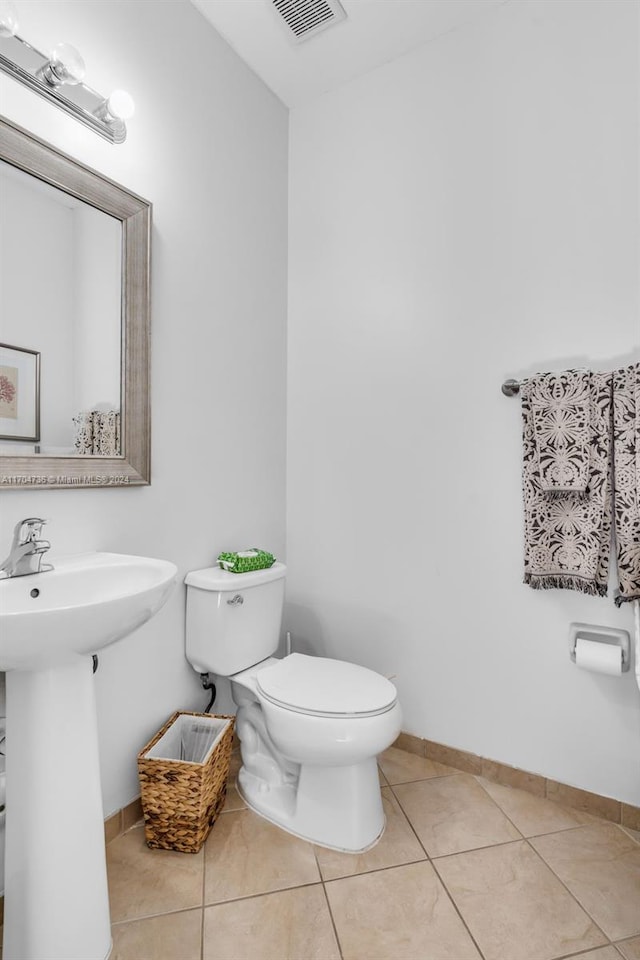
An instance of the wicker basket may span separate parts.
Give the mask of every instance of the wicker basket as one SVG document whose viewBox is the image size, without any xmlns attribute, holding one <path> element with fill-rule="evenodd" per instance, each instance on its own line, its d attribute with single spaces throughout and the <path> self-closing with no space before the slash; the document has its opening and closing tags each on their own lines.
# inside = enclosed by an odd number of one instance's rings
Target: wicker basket
<svg viewBox="0 0 640 960">
<path fill-rule="evenodd" d="M 198 853 L 206 839 L 225 801 L 235 718 L 231 716 L 194 713 L 179 711 L 174 714 L 138 755 L 138 770 L 144 819 L 146 843 L 150 848 L 169 849 L 189 853 Z M 204 763 L 197 763 L 146 756 L 181 716 L 198 717 L 229 721 L 221 737 Z"/>
</svg>

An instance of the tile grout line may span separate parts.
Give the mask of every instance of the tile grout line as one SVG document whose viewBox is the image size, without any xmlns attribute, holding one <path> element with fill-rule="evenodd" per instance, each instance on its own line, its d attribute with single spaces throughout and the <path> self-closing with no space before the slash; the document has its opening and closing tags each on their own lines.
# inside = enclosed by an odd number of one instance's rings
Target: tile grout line
<svg viewBox="0 0 640 960">
<path fill-rule="evenodd" d="M 538 834 L 525 835 L 507 813 L 500 805 L 498 801 L 493 798 L 489 792 L 484 787 L 480 782 L 479 785 L 484 791 L 489 798 L 497 807 L 503 815 L 520 835 L 520 839 L 526 841 L 533 850 L 537 853 L 534 846 L 528 842 L 531 840 L 544 837 L 557 835 L 566 832 L 579 829 L 586 826 L 592 826 L 592 824 L 577 824 L 570 827 Z M 557 877 L 557 875 L 543 857 L 538 852 L 538 855 Z M 600 822 L 608 824 L 610 821 L 603 820 Z M 520 842 L 518 840 L 509 842 Z M 477 849 L 487 849 L 485 848 L 474 848 Z M 509 787 L 509 789 L 519 789 L 513 788 Z M 497 846 L 502 844 L 494 844 Z M 588 912 L 585 910 L 589 916 Z"/>
<path fill-rule="evenodd" d="M 526 843 L 529 848 L 551 872 L 561 884 L 580 908 L 596 927 L 599 932 L 604 936 L 607 942 L 602 946 L 610 945 L 611 941 L 605 932 L 595 920 L 584 906 L 557 874 L 544 858 L 529 841 L 530 837 L 525 837 L 513 821 L 497 802 L 479 782 L 479 785 L 484 792 L 500 811 L 503 815 L 521 835 L 522 840 Z M 539 834 L 540 837 L 548 836 L 553 834 Z M 563 831 L 554 831 L 554 833 L 565 832 Z M 580 827 L 568 828 L 571 829 L 577 829 Z"/>
<path fill-rule="evenodd" d="M 429 857 L 420 857 L 417 859 L 413 859 L 405 861 L 401 863 L 396 863 L 384 866 L 373 867 L 354 873 L 331 877 L 321 882 L 330 883 L 342 880 L 346 880 L 360 876 L 368 876 L 374 873 L 379 873 L 400 867 L 412 865 L 420 863 L 429 862 Z"/>
<path fill-rule="evenodd" d="M 580 951 L 562 955 L 559 957 L 553 958 L 553 960 L 572 960 L 572 958 L 580 958 L 580 960 L 584 957 L 587 960 L 591 954 L 610 946 L 618 953 L 615 944 L 610 941 L 608 943 L 598 946 L 590 948 L 586 951 Z"/>
<path fill-rule="evenodd" d="M 417 841 L 420 847 L 423 851 L 428 862 L 430 862 L 431 858 L 425 846 L 422 842 L 408 815 L 405 810 L 400 800 L 397 796 L 393 787 L 393 785 L 389 784 L 389 788 L 402 814 L 407 822 Z"/>
<path fill-rule="evenodd" d="M 344 957 L 342 947 L 336 924 L 332 911 L 322 871 L 315 848 L 312 844 L 312 848 L 317 867 L 320 877 L 320 881 L 327 906 L 328 911 L 340 957 L 340 960 L 344 960 Z"/>
<path fill-rule="evenodd" d="M 428 853 L 424 845 L 417 834 L 409 817 L 403 807 L 400 800 L 393 791 L 395 797 L 419 842 L 426 855 L 428 860 L 433 863 L 437 860 L 442 859 L 446 857 L 483 850 L 491 849 L 498 847 L 520 842 L 526 838 L 521 835 L 519 837 L 497 843 L 466 849 L 453 851 L 449 853 L 433 856 Z M 519 834 L 521 833 L 516 826 L 512 824 Z M 398 784 L 399 787 L 405 784 Z M 420 781 L 411 781 L 414 782 L 422 782 Z"/>
<path fill-rule="evenodd" d="M 254 899 L 271 895 L 314 886 L 322 884 L 322 880 L 315 880 L 308 883 L 285 887 L 275 889 L 219 901 L 186 907 L 182 907 L 178 909 L 146 914 L 112 922 L 112 926 L 120 926 L 144 920 L 153 919 L 164 916 L 197 911 L 198 910 L 204 911 L 207 907 L 216 906 L 224 906 L 228 904 Z"/>
<path fill-rule="evenodd" d="M 406 784 L 413 783 L 444 779 L 456 776 L 477 776 L 473 774 L 469 774 L 464 771 L 452 770 L 452 773 L 440 774 L 427 777 L 419 777 L 415 779 L 399 781 L 394 784 L 385 777 L 388 781 L 380 786 L 401 786 Z"/>
<path fill-rule="evenodd" d="M 194 912 L 198 910 L 202 910 L 202 907 L 194 906 L 189 907 L 183 907 L 176 910 L 170 910 L 158 913 L 146 914 L 140 916 L 132 917 L 122 920 L 112 921 L 111 926 L 116 927 L 124 926 L 146 920 L 159 918 L 165 916 L 175 916 L 179 914 Z"/>
<path fill-rule="evenodd" d="M 635 812 L 640 812 L 640 808 L 621 800 L 603 795 L 593 793 L 583 788 L 576 787 L 531 771 L 523 770 L 490 758 L 485 757 L 455 748 L 449 748 L 444 745 L 413 735 L 402 732 L 401 736 L 408 736 L 421 742 L 421 752 L 417 752 L 406 746 L 391 745 L 396 749 L 410 755 L 419 757 L 433 762 L 451 766 L 461 772 L 466 772 L 476 776 L 481 776 L 498 785 L 506 786 L 512 789 L 520 789 L 535 796 L 540 796 L 533 791 L 529 791 L 526 787 L 518 787 L 483 772 L 485 762 L 505 769 L 511 773 L 523 774 L 544 782 L 544 792 L 541 798 L 573 808 L 603 821 L 620 826 L 625 826 L 622 821 L 623 812 L 622 807 L 628 804 Z M 549 796 L 549 785 L 568 789 L 593 797 L 599 800 L 611 801 L 618 805 L 620 819 L 613 819 L 600 813 L 594 813 L 566 800 L 560 800 L 553 796 Z M 472 761 L 479 761 L 480 767 L 478 771 L 465 770 L 454 761 L 438 760 L 428 754 L 430 743 L 462 755 Z"/>
<path fill-rule="evenodd" d="M 327 907 L 329 914 L 330 920 L 336 941 L 336 944 L 338 949 L 340 960 L 344 960 L 344 956 L 340 939 L 331 907 L 325 883 L 324 880 L 321 884 Z"/>
<path fill-rule="evenodd" d="M 633 828 L 626 827 L 622 824 L 615 824 L 621 831 L 635 843 L 640 847 L 640 835 L 637 837 L 633 836 L 633 834 L 627 832 Z M 609 821 L 603 821 L 606 822 L 611 822 Z"/>
<path fill-rule="evenodd" d="M 436 875 L 460 920 L 467 931 L 481 958 L 485 959 L 485 955 L 480 946 L 476 938 L 472 932 L 453 896 L 438 869 L 435 861 L 430 861 Z"/>
<path fill-rule="evenodd" d="M 572 808 L 557 801 L 544 797 L 537 798 L 553 804 L 558 807 L 567 809 L 571 811 L 575 809 L 577 812 L 584 813 L 595 821 L 594 822 L 578 823 L 571 826 L 556 829 L 540 833 L 524 834 L 517 825 L 501 806 L 499 802 L 493 798 L 487 789 L 478 779 L 479 775 L 473 775 L 487 795 L 499 808 L 503 814 L 521 834 L 523 839 L 528 840 L 540 838 L 547 836 L 552 836 L 586 827 L 610 825 L 616 827 L 628 837 L 629 835 L 622 824 L 618 824 L 594 814 L 589 814 L 585 811 L 577 811 L 577 808 Z M 497 785 L 504 786 L 510 790 L 517 790 L 522 789 L 502 784 Z M 640 845 L 640 841 L 631 836 L 630 839 Z"/>
<path fill-rule="evenodd" d="M 504 846 L 508 843 L 519 843 L 524 841 L 533 852 L 561 884 L 600 933 L 605 937 L 606 943 L 601 946 L 614 945 L 611 940 L 585 907 L 567 886 L 542 856 L 529 841 L 528 837 L 524 836 L 520 830 L 498 803 L 477 779 L 478 775 L 468 774 L 473 777 L 488 798 L 519 834 L 521 838 L 498 844 L 493 844 L 471 850 L 460 851 L 456 853 L 464 853 L 490 849 L 500 846 Z M 417 838 L 424 850 L 461 919 L 477 947 L 480 949 L 458 909 L 455 901 L 437 867 L 436 861 L 442 857 L 430 857 L 416 832 Z M 392 785 L 390 784 L 391 789 L 408 821 L 415 833 L 413 825 L 400 800 L 396 795 Z M 553 832 L 537 836 L 547 836 L 566 831 L 553 831 Z M 586 824 L 582 824 L 567 829 L 571 830 L 580 828 Z M 411 782 L 426 782 L 432 778 L 424 778 L 423 781 L 408 781 Z M 565 957 L 576 956 L 575 951 L 574 954 L 562 955 Z M 454 853 L 441 856 L 452 856 L 458 854 Z M 555 960 L 563 960 L 563 958 L 555 958 Z"/>
<path fill-rule="evenodd" d="M 524 835 L 522 832 L 494 798 L 493 798 L 478 780 L 476 775 L 470 775 L 473 776 L 475 781 L 482 790 L 484 794 L 511 825 L 516 831 L 520 839 L 525 839 Z M 514 842 L 518 842 L 517 838 L 514 838 Z"/>
<path fill-rule="evenodd" d="M 632 938 L 624 938 L 623 940 L 619 941 L 612 942 L 612 945 L 617 952 L 619 953 L 622 960 L 626 960 L 626 956 L 622 952 L 619 945 L 625 943 L 629 939 L 634 939 Z"/>
<path fill-rule="evenodd" d="M 388 786 L 401 811 L 404 818 L 407 822 L 426 858 L 426 862 L 431 862 L 437 876 L 461 921 L 479 952 L 482 957 L 483 955 L 474 937 L 461 914 L 445 882 L 438 871 L 436 861 L 445 857 L 478 850 L 490 849 L 499 846 L 503 846 L 514 843 L 528 842 L 528 838 L 523 836 L 519 830 L 500 806 L 483 788 L 483 791 L 500 811 L 503 815 L 514 827 L 520 835 L 520 838 L 515 838 L 512 840 L 497 844 L 491 844 L 485 847 L 477 848 L 473 848 L 472 850 L 458 851 L 452 854 L 444 854 L 440 857 L 431 858 L 428 853 L 416 832 L 414 827 L 395 793 L 394 786 L 402 786 L 403 784 L 394 785 L 389 783 Z M 317 854 L 314 849 L 314 856 L 321 880 L 310 883 L 303 884 L 292 887 L 286 887 L 281 890 L 268 891 L 251 895 L 247 897 L 239 897 L 224 901 L 218 901 L 221 903 L 229 903 L 271 894 L 287 890 L 298 889 L 315 885 L 319 881 L 322 885 L 338 947 L 342 956 L 342 951 L 340 940 L 331 909 L 326 887 L 326 883 L 355 876 L 367 875 L 373 873 L 382 872 L 415 863 L 425 862 L 425 860 L 410 861 L 409 863 L 397 864 L 371 870 L 362 871 L 356 874 L 351 874 L 346 877 L 339 877 L 333 878 L 333 881 L 325 881 L 318 860 Z M 553 870 L 550 866 L 531 844 L 528 844 L 532 850 L 551 872 L 566 890 L 573 899 L 589 918 L 596 928 L 606 938 L 606 943 L 600 946 L 614 946 L 615 950 L 615 945 L 595 921 L 588 912 Z M 566 830 L 552 831 L 547 834 L 540 834 L 535 836 L 546 836 L 580 828 L 584 824 L 566 828 Z M 566 954 L 561 957 L 555 958 L 555 960 L 565 960 L 578 954 Z M 423 782 L 421 781 L 405 781 L 408 782 Z M 428 780 L 437 778 L 424 778 Z M 594 947 L 594 949 L 599 949 L 599 947 Z"/>
<path fill-rule="evenodd" d="M 447 857 L 463 855 L 467 853 L 474 853 L 481 850 L 486 850 L 523 842 L 527 844 L 538 857 L 544 865 L 560 883 L 595 927 L 605 938 L 606 942 L 588 949 L 588 951 L 580 950 L 554 957 L 550 960 L 568 960 L 572 957 L 581 957 L 589 952 L 608 946 L 616 947 L 614 943 L 596 922 L 591 915 L 572 892 L 532 845 L 528 843 L 528 838 L 522 836 L 520 840 L 516 839 L 505 843 L 495 844 L 491 846 L 462 851 L 452 854 L 448 854 L 432 859 L 431 862 L 448 895 L 449 895 L 456 907 L 455 901 L 438 869 L 438 861 Z"/>
<path fill-rule="evenodd" d="M 540 852 L 530 843 L 528 838 L 525 838 L 525 842 L 533 852 L 547 868 L 569 894 L 579 907 L 591 921 L 599 932 L 605 937 L 606 943 L 600 946 L 612 945 L 612 940 L 595 920 L 586 908 L 552 867 L 546 860 Z"/>
<path fill-rule="evenodd" d="M 375 873 L 381 873 L 400 868 L 405 866 L 409 866 L 427 862 L 432 862 L 427 858 L 420 858 L 422 859 L 407 861 L 406 863 L 392 864 L 387 866 L 374 868 L 357 873 L 334 877 L 323 882 L 328 883 L 332 883 L 340 881 L 347 880 L 362 876 L 369 876 Z"/>
<path fill-rule="evenodd" d="M 204 904 L 204 909 L 213 906 L 219 906 L 257 898 L 274 894 L 282 893 L 293 890 L 306 888 L 318 885 L 323 882 L 320 880 L 316 880 L 301 884 L 296 884 L 289 886 L 279 887 L 275 889 L 262 891 L 261 892 L 249 894 L 245 896 L 237 896 L 223 900 L 219 900 Z"/>
<path fill-rule="evenodd" d="M 574 824 L 574 825 L 555 830 L 551 830 L 543 833 L 535 833 L 527 835 L 523 835 L 523 839 L 531 840 L 541 838 L 547 836 L 556 836 L 561 833 L 567 833 L 581 828 L 587 826 L 593 826 L 590 824 Z M 604 823 L 610 823 L 610 821 L 601 821 Z"/>
<path fill-rule="evenodd" d="M 609 824 L 616 826 L 623 830 L 622 824 L 613 824 L 610 820 L 582 811 L 546 797 L 539 797 L 526 791 L 521 791 L 528 795 L 544 801 L 553 804 L 560 809 L 566 809 L 570 812 L 574 810 L 579 813 L 583 813 L 592 818 L 596 823 L 577 823 L 570 826 L 542 832 L 525 835 L 499 803 L 479 780 L 482 775 L 473 775 L 479 785 L 490 799 L 496 804 L 503 814 L 521 834 L 524 839 L 531 839 L 539 837 L 554 835 L 559 833 L 581 828 L 587 826 L 591 826 Z M 521 790 L 521 788 L 513 787 L 509 785 L 499 784 L 494 784 L 510 790 Z"/>
<path fill-rule="evenodd" d="M 460 920 L 476 948 L 482 960 L 485 960 L 485 956 L 459 909 L 448 888 L 441 877 L 433 860 L 430 856 L 425 846 L 422 842 L 413 825 L 400 800 L 396 795 L 392 785 L 388 785 L 401 811 L 425 854 L 427 863 L 430 863 L 436 875 Z M 418 862 L 424 862 L 426 861 L 415 861 Z"/>
<path fill-rule="evenodd" d="M 389 784 L 389 788 L 405 819 L 424 853 L 426 860 L 414 860 L 407 863 L 395 864 L 389 867 L 383 867 L 378 870 L 370 870 L 365 872 L 370 873 L 380 873 L 384 870 L 392 870 L 398 867 L 405 867 L 410 865 L 410 863 L 430 863 L 436 876 L 465 930 L 466 930 L 481 958 L 485 960 L 484 954 L 480 948 L 479 944 L 470 929 L 466 921 L 462 915 L 446 884 L 442 878 L 435 864 L 434 860 L 430 855 L 418 834 L 410 818 L 396 794 L 392 784 Z M 436 777 L 426 777 L 430 780 L 441 779 Z M 415 784 L 419 781 L 408 781 Z M 356 876 L 361 876 L 361 874 L 356 874 Z"/>
</svg>

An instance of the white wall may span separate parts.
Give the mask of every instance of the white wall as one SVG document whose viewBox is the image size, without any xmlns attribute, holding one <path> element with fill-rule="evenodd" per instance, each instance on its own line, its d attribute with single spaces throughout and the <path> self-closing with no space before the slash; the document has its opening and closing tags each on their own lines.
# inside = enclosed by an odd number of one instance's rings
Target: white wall
<svg viewBox="0 0 640 960">
<path fill-rule="evenodd" d="M 289 622 L 296 647 L 356 661 L 396 677 L 407 731 L 635 804 L 640 803 L 640 694 L 630 674 L 619 680 L 578 670 L 568 659 L 567 633 L 572 619 L 631 627 L 631 609 L 566 591 L 534 592 L 522 584 L 519 401 L 502 397 L 499 384 L 507 377 L 582 364 L 604 369 L 640 358 L 638 307 L 638 6 L 626 0 L 519 0 L 291 113 L 288 488 Z"/>
<path fill-rule="evenodd" d="M 8 77 L 0 76 L 0 109 L 10 119 L 153 202 L 152 331 L 152 485 L 147 488 L 2 492 L 0 504 L 0 543 L 8 545 L 14 523 L 21 517 L 40 515 L 51 519 L 47 531 L 54 556 L 84 550 L 104 550 L 169 558 L 178 564 L 181 580 L 187 570 L 210 565 L 220 550 L 259 544 L 281 556 L 284 546 L 287 112 L 188 2 L 62 2 L 55 0 L 15 1 L 23 36 L 44 49 L 62 38 L 78 47 L 87 61 L 87 83 L 105 93 L 122 86 L 134 96 L 137 110 L 124 145 L 112 146 Z M 96 677 L 105 816 L 124 805 L 139 793 L 135 758 L 138 750 L 174 709 L 203 709 L 207 699 L 184 657 L 184 588 L 181 584 L 161 613 L 129 639 L 105 651 Z"/>
</svg>

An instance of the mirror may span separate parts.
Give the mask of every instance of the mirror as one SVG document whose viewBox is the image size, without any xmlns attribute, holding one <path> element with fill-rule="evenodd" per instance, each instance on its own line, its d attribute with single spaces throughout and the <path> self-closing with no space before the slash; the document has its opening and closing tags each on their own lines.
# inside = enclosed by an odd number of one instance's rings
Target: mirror
<svg viewBox="0 0 640 960">
<path fill-rule="evenodd" d="M 0 160 L 0 399 L 0 455 L 99 456 L 120 455 L 121 295 L 122 227 L 118 219 Z"/>
<path fill-rule="evenodd" d="M 0 488 L 124 486 L 149 483 L 149 276 L 151 204 L 0 118 L 0 461 Z"/>
</svg>

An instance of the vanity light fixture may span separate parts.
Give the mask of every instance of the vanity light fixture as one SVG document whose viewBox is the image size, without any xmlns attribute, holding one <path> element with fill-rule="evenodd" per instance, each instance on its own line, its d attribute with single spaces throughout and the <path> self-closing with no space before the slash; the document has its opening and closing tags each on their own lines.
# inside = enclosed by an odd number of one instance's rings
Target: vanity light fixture
<svg viewBox="0 0 640 960">
<path fill-rule="evenodd" d="M 112 92 L 110 96 L 102 101 L 95 111 L 95 116 L 108 122 L 123 121 L 130 119 L 133 115 L 135 111 L 135 105 L 132 97 L 125 91 L 120 89 Z"/>
<path fill-rule="evenodd" d="M 70 44 L 60 43 L 47 55 L 38 50 L 18 35 L 18 19 L 13 4 L 7 0 L 0 0 L 0 69 L 59 107 L 112 143 L 122 143 L 126 137 L 125 121 L 134 114 L 134 101 L 126 91 L 116 90 L 107 99 L 84 83 L 85 65 L 81 54 Z"/>
<path fill-rule="evenodd" d="M 38 73 L 52 87 L 58 88 L 64 84 L 72 86 L 81 82 L 84 78 L 86 71 L 86 67 L 83 59 L 75 47 L 66 43 L 60 43 L 52 50 L 47 62 Z"/>
<path fill-rule="evenodd" d="M 17 15 L 13 4 L 9 2 L 3 2 L 0 6 L 0 37 L 10 37 L 16 34 L 18 27 Z"/>
</svg>

